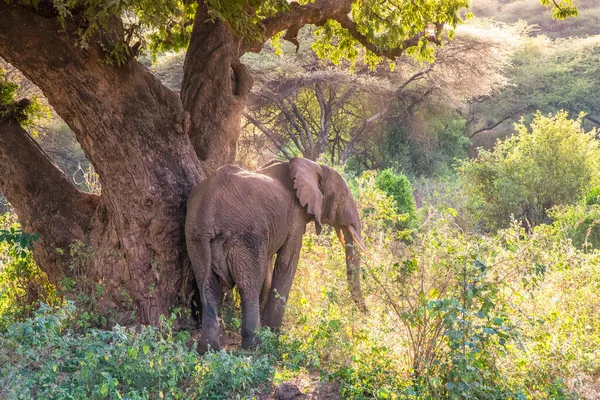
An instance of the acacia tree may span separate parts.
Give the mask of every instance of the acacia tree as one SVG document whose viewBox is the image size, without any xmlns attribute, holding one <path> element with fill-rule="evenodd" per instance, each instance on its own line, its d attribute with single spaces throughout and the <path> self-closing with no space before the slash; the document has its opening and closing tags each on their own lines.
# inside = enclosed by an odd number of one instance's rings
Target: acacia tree
<svg viewBox="0 0 600 400">
<path fill-rule="evenodd" d="M 93 250 L 85 274 L 101 291 L 100 307 L 107 312 L 111 309 L 126 322 L 154 323 L 172 306 L 184 303 L 192 274 L 184 245 L 185 202 L 190 189 L 218 166 L 233 159 L 242 113 L 254 80 L 239 59 L 247 51 L 259 52 L 266 41 L 284 30 L 286 40 L 296 41 L 298 29 L 309 23 L 321 27 L 317 46 L 322 56 L 333 58 L 354 57 L 360 47 L 366 48 L 373 62 L 379 57 L 395 58 L 406 51 L 424 57 L 431 56 L 429 42 L 439 42 L 444 25 L 454 27 L 460 22 L 459 11 L 468 5 L 468 0 L 413 1 L 379 0 L 319 0 L 299 3 L 280 0 L 189 1 L 105 0 L 0 1 L 0 56 L 40 88 L 58 115 L 69 125 L 103 184 L 101 196 L 79 192 L 22 127 L 29 105 L 26 100 L 15 99 L 9 83 L 3 78 L 0 117 L 0 189 L 13 206 L 25 231 L 40 234 L 33 253 L 37 263 L 55 284 L 72 274 L 70 244 L 80 242 Z M 187 47 L 182 88 L 179 95 L 162 85 L 136 58 L 147 44 L 154 51 Z M 125 311 L 137 310 L 133 316 Z"/>
<path fill-rule="evenodd" d="M 323 157 L 334 163 L 344 163 L 352 156 L 371 165 L 381 160 L 382 147 L 390 132 L 400 126 L 410 131 L 414 139 L 431 134 L 436 115 L 462 112 L 470 99 L 485 97 L 497 92 L 508 82 L 504 75 L 519 37 L 518 29 L 502 27 L 485 21 L 475 21 L 457 28 L 455 38 L 437 51 L 435 61 L 423 64 L 407 56 L 398 57 L 392 69 L 383 63 L 373 70 L 355 65 L 351 73 L 347 65 L 330 66 L 312 56 L 306 48 L 297 55 L 284 48 L 281 57 L 270 57 L 268 51 L 262 58 L 254 57 L 249 66 L 257 80 L 245 116 L 250 137 L 256 137 L 255 131 L 267 137 L 277 152 L 288 158 L 299 155 L 314 160 Z M 280 73 L 264 73 L 274 69 Z M 424 113 L 427 121 L 420 121 Z"/>
<path fill-rule="evenodd" d="M 390 103 L 389 96 L 394 96 L 390 85 L 374 88 L 354 76 L 338 71 L 324 70 L 295 78 L 287 78 L 275 79 L 262 86 L 251 98 L 248 112 L 244 115 L 246 120 L 261 133 L 265 135 L 280 152 L 288 159 L 299 155 L 315 161 L 324 154 L 332 163 L 344 163 L 353 153 L 354 145 L 364 136 L 377 127 L 385 115 Z M 385 94 L 388 94 L 388 103 L 385 102 Z"/>
</svg>

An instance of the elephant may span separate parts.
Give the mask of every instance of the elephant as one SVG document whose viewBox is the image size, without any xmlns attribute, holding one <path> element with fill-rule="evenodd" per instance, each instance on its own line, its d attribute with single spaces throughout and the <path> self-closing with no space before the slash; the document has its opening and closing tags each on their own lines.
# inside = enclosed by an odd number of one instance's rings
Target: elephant
<svg viewBox="0 0 600 400">
<path fill-rule="evenodd" d="M 274 330 L 280 330 L 286 303 L 297 267 L 303 237 L 308 223 L 314 221 L 316 232 L 320 234 L 323 223 L 333 226 L 346 250 L 347 277 L 351 296 L 361 311 L 368 312 L 360 287 L 360 255 L 357 250 L 367 252 L 361 238 L 361 225 L 355 201 L 343 177 L 335 169 L 299 157 L 286 161 L 274 161 L 253 172 L 231 165 L 223 166 L 193 189 L 188 199 L 185 226 L 186 247 L 199 290 L 202 308 L 202 332 L 197 351 L 203 353 L 209 349 L 220 350 L 218 316 L 222 287 L 230 288 L 237 286 L 241 299 L 242 313 L 242 348 L 247 349 L 260 344 L 254 332 L 263 324 Z"/>
</svg>

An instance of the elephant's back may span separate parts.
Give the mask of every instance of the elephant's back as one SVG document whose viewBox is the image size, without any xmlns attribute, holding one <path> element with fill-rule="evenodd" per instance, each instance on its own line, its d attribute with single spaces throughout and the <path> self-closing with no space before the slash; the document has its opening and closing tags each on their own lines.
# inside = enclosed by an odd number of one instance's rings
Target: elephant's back
<svg viewBox="0 0 600 400">
<path fill-rule="evenodd" d="M 191 193 L 188 202 L 188 209 L 186 224 L 203 225 L 212 226 L 217 232 L 223 229 L 256 229 L 260 225 L 269 225 L 275 214 L 279 214 L 286 211 L 294 201 L 294 197 L 282 183 L 272 177 L 254 172 L 247 171 L 235 166 L 227 166 L 219 169 L 216 174 L 200 183 Z"/>
</svg>

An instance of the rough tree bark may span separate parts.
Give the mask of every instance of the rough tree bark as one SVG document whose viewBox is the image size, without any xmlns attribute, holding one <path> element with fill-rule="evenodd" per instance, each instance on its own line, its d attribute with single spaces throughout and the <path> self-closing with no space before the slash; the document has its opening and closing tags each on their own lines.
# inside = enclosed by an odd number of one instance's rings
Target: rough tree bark
<svg viewBox="0 0 600 400">
<path fill-rule="evenodd" d="M 203 161 L 206 171 L 210 173 L 223 164 L 234 161 L 236 145 L 240 129 L 242 115 L 254 80 L 239 59 L 242 49 L 242 40 L 234 36 L 228 26 L 223 21 L 209 21 L 205 5 L 200 5 L 196 15 L 191 38 L 186 54 L 184 65 L 184 77 L 181 90 L 181 97 L 186 116 L 190 121 L 189 135 L 198 157 Z"/>
<path fill-rule="evenodd" d="M 79 192 L 14 118 L 0 118 L 0 189 L 10 200 L 17 211 L 23 231 L 39 233 L 40 237 L 35 244 L 35 257 L 37 262 L 44 265 L 49 276 L 57 278 L 68 274 L 68 252 L 58 252 L 54 249 L 66 249 L 75 241 L 85 241 L 91 226 L 92 217 L 99 200 L 98 196 Z M 38 218 L 41 214 L 46 218 Z"/>
<path fill-rule="evenodd" d="M 69 238 L 56 242 L 51 237 L 55 231 L 66 232 L 92 248 L 94 252 L 86 274 L 91 282 L 102 285 L 101 311 L 114 315 L 119 322 L 157 323 L 160 314 L 166 314 L 171 306 L 183 303 L 188 280 L 191 276 L 185 251 L 183 227 L 185 202 L 189 191 L 205 176 L 185 130 L 186 118 L 178 96 L 166 88 L 142 66 L 132 59 L 126 65 L 119 67 L 103 64 L 101 49 L 94 46 L 84 49 L 76 45 L 75 28 L 62 30 L 54 18 L 45 18 L 25 8 L 0 2 L 0 56 L 16 67 L 40 88 L 56 111 L 73 130 L 86 155 L 99 175 L 103 190 L 100 198 L 94 201 L 94 212 L 89 212 L 88 203 L 78 206 L 86 197 L 74 190 L 52 190 L 52 181 L 59 181 L 56 168 L 40 168 L 36 163 L 22 162 L 9 137 L 18 138 L 18 129 L 12 124 L 2 124 L 0 134 L 7 137 L 0 142 L 0 153 L 22 179 L 21 186 L 32 192 L 27 196 L 19 195 L 19 190 L 2 189 L 22 220 L 37 222 L 24 224 L 24 230 L 41 234 L 34 256 L 53 282 L 57 282 L 70 271 L 52 266 L 58 264 L 56 247 L 67 250 Z M 30 198 L 42 201 L 41 194 L 35 187 L 40 180 L 46 187 L 43 196 L 55 208 L 47 209 L 32 206 Z M 77 216 L 91 214 L 89 222 L 80 223 Z M 0 170 L 6 185 L 12 183 L 4 170 Z M 54 225 L 58 215 L 62 225 Z"/>
</svg>

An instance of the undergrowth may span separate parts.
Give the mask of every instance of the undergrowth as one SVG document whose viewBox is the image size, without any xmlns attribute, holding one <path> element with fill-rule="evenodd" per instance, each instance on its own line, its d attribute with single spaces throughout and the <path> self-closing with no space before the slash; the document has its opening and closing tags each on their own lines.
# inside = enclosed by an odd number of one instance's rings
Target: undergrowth
<svg viewBox="0 0 600 400">
<path fill-rule="evenodd" d="M 396 202 L 376 186 L 375 174 L 369 173 L 357 180 L 355 193 L 362 217 L 365 242 L 375 256 L 363 264 L 362 283 L 370 313 L 364 316 L 355 308 L 347 289 L 344 253 L 333 230 L 324 230 L 320 237 L 310 233 L 305 236 L 302 256 L 280 335 L 261 329 L 262 348 L 252 351 L 219 351 L 200 356 L 188 331 L 173 331 L 176 313 L 164 319 L 159 327 L 142 326 L 101 329 L 70 301 L 48 305 L 40 298 L 22 311 L 23 303 L 9 301 L 22 293 L 1 298 L 0 304 L 10 304 L 15 312 L 3 310 L 3 324 L 0 328 L 0 398 L 15 399 L 163 399 L 253 399 L 270 393 L 280 382 L 318 376 L 321 382 L 336 381 L 343 399 L 550 399 L 599 398 L 595 380 L 600 373 L 600 300 L 600 253 L 591 246 L 580 246 L 578 236 L 572 237 L 567 217 L 552 225 L 525 227 L 517 222 L 491 236 L 465 231 L 458 211 L 444 207 L 422 209 L 419 226 L 408 235 L 395 230 L 395 221 L 403 221 Z M 5 262 L 0 271 L 0 284 L 7 285 L 10 268 Z M 1 245 L 5 255 L 18 241 Z M 23 256 L 29 257 L 26 244 Z"/>
</svg>

